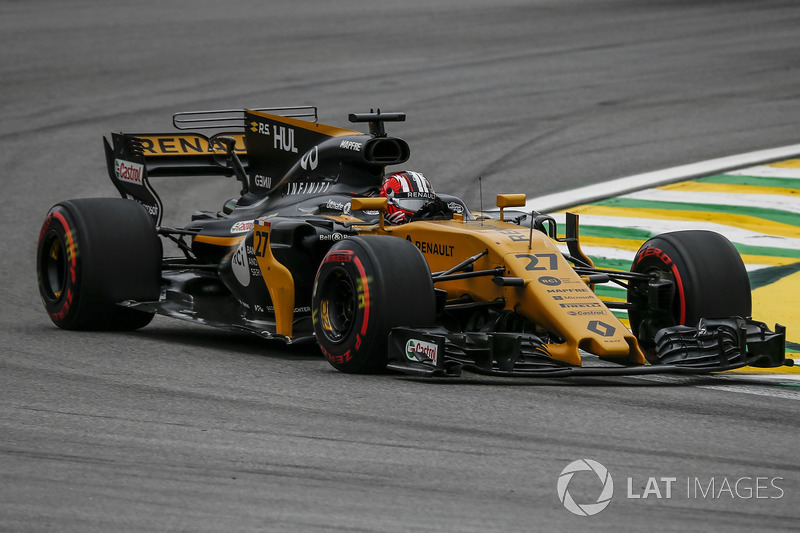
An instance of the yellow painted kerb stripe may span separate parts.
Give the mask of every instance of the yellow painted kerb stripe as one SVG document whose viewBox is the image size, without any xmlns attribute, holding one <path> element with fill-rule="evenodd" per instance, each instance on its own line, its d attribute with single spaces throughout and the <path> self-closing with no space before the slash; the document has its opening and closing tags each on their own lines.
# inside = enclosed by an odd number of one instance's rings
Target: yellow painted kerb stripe
<svg viewBox="0 0 800 533">
<path fill-rule="evenodd" d="M 687 192 L 701 192 L 716 193 L 739 194 L 776 195 L 777 196 L 800 196 L 800 188 L 796 189 L 748 185 L 735 185 L 715 183 L 693 182 L 683 182 L 659 187 L 658 189 L 663 190 Z"/>
<path fill-rule="evenodd" d="M 577 214 L 629 218 L 643 218 L 667 220 L 703 221 L 750 230 L 760 233 L 800 239 L 800 227 L 767 220 L 752 216 L 727 214 L 699 211 L 693 211 L 658 209 L 628 208 L 586 205 L 574 208 L 569 211 Z"/>
<path fill-rule="evenodd" d="M 773 163 L 767 166 L 783 168 L 800 168 L 800 159 L 793 159 L 784 161 L 781 162 Z"/>
<path fill-rule="evenodd" d="M 789 367 L 785 366 L 769 368 L 748 367 L 750 366 L 738 369 L 726 371 L 726 373 L 747 374 L 800 374 L 800 367 L 794 366 Z"/>
</svg>

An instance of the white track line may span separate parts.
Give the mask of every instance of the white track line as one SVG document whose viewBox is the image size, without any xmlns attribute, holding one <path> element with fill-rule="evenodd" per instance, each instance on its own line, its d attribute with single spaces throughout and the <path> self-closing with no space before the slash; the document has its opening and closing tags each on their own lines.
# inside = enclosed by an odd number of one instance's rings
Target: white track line
<svg viewBox="0 0 800 533">
<path fill-rule="evenodd" d="M 761 208 L 800 214 L 800 203 L 797 196 L 785 195 L 766 195 L 753 194 L 675 191 L 658 189 L 649 189 L 625 194 L 621 198 L 662 202 L 669 202 L 691 204 L 703 204 L 725 206 L 735 206 Z"/>
<path fill-rule="evenodd" d="M 759 177 L 772 177 L 785 178 L 800 179 L 800 168 L 775 167 L 771 166 L 762 165 L 744 169 L 725 172 L 728 175 L 739 175 Z"/>
<path fill-rule="evenodd" d="M 533 209 L 542 212 L 551 212 L 584 203 L 616 196 L 652 187 L 723 172 L 734 171 L 745 167 L 792 158 L 800 155 L 800 144 L 758 151 L 699 162 L 621 178 L 610 181 L 531 199 L 527 201 L 524 210 L 528 212 Z M 777 173 L 784 177 L 797 177 L 797 169 L 782 168 Z"/>
<path fill-rule="evenodd" d="M 800 156 L 800 144 L 706 161 L 628 177 L 532 199 L 527 202 L 524 210 L 529 211 L 535 209 L 540 212 L 553 212 L 593 201 L 636 192 L 666 184 L 721 173 L 761 177 L 800 178 L 800 169 L 763 166 L 753 166 Z M 800 249 L 800 240 L 759 234 L 755 232 L 707 222 L 670 220 L 655 220 L 636 218 L 581 215 L 582 225 L 638 228 L 655 234 L 682 229 L 708 229 L 724 234 L 732 241 L 744 244 L 789 249 Z M 718 376 L 722 382 L 718 385 L 700 385 L 699 387 L 723 391 L 796 400 L 800 400 L 800 391 L 785 388 L 748 385 L 737 381 L 761 382 L 765 384 L 779 382 L 799 382 L 800 375 L 736 375 Z M 613 250 L 602 247 L 583 246 L 584 252 L 610 258 L 627 258 L 629 252 L 624 250 Z M 668 380 L 673 376 L 636 376 L 641 379 L 657 381 Z M 559 225 L 565 224 L 565 213 L 552 213 Z M 750 265 L 747 267 L 757 269 L 762 265 Z"/>
</svg>

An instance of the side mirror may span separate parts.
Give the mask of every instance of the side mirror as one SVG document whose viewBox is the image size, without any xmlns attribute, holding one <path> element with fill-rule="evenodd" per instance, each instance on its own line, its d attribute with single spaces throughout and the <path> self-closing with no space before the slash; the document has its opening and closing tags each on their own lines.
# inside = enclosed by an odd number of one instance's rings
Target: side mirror
<svg viewBox="0 0 800 533">
<path fill-rule="evenodd" d="M 373 210 L 383 212 L 385 212 L 388 204 L 388 199 L 384 197 L 374 197 L 370 198 L 351 198 L 351 210 Z"/>
<path fill-rule="evenodd" d="M 522 207 L 526 205 L 526 194 L 498 194 L 497 197 L 496 204 L 500 211 L 500 221 L 504 221 L 504 207 Z"/>
<path fill-rule="evenodd" d="M 352 198 L 350 202 L 351 210 L 357 211 L 366 210 L 370 210 L 379 211 L 380 215 L 379 220 L 379 226 L 382 231 L 384 228 L 384 216 L 388 203 L 388 199 L 384 197 L 373 197 L 371 198 Z"/>
</svg>

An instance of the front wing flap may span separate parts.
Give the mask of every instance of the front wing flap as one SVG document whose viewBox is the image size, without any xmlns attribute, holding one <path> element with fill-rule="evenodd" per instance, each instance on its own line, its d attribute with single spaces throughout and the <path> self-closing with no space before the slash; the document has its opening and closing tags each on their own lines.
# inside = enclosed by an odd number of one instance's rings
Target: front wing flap
<svg viewBox="0 0 800 533">
<path fill-rule="evenodd" d="M 572 366 L 551 357 L 544 342 L 534 334 L 490 332 L 452 333 L 444 328 L 394 328 L 389 335 L 388 358 L 388 369 L 420 377 L 459 377 L 463 372 L 500 377 L 588 377 L 660 374 L 707 374 L 740 368 L 748 365 L 765 367 L 792 366 L 793 360 L 785 358 L 785 328 L 776 324 L 776 332 L 772 332 L 762 323 L 736 317 L 725 319 L 701 320 L 696 328 L 679 326 L 662 329 L 657 337 L 657 351 L 662 364 L 644 365 Z"/>
<path fill-rule="evenodd" d="M 462 370 L 471 370 L 481 373 L 517 373 L 526 375 L 555 368 L 566 368 L 567 364 L 550 357 L 542 340 L 534 334 L 491 332 L 452 333 L 443 328 L 408 328 L 400 327 L 392 330 L 389 336 L 388 368 L 415 375 L 435 377 L 458 376 Z"/>
<path fill-rule="evenodd" d="M 773 367 L 788 364 L 785 358 L 785 328 L 777 323 L 775 332 L 770 331 L 765 323 L 739 317 L 732 317 L 721 319 L 701 319 L 696 327 L 676 326 L 662 329 L 655 335 L 656 353 L 661 363 L 700 368 L 720 366 L 744 366 Z"/>
</svg>

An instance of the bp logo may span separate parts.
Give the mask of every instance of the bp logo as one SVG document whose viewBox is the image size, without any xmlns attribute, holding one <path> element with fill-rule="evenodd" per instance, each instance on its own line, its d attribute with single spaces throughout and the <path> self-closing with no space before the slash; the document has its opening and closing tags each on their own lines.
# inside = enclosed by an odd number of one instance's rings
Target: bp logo
<svg viewBox="0 0 800 533">
<path fill-rule="evenodd" d="M 598 462 L 590 459 L 581 459 L 568 464 L 560 474 L 557 485 L 558 496 L 565 508 L 574 514 L 581 516 L 592 516 L 598 514 L 608 506 L 613 495 L 613 481 L 610 474 L 604 466 Z M 602 483 L 602 489 L 595 503 L 579 504 L 575 501 L 568 490 L 571 481 L 576 473 L 583 471 L 594 472 Z"/>
</svg>

